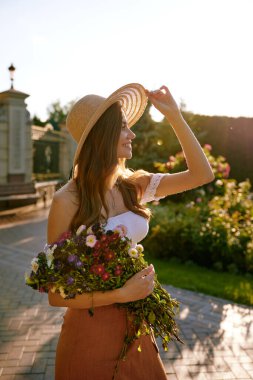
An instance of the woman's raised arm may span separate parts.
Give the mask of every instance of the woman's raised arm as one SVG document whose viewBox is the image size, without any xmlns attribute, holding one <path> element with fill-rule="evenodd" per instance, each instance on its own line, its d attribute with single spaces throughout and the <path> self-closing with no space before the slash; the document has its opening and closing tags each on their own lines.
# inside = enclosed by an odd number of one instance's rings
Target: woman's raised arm
<svg viewBox="0 0 253 380">
<path fill-rule="evenodd" d="M 146 91 L 147 96 L 151 102 L 166 118 L 171 125 L 180 143 L 187 163 L 188 169 L 187 171 L 172 174 L 164 175 L 157 189 L 156 196 L 161 197 L 192 189 L 212 181 L 215 178 L 212 169 L 204 152 L 197 139 L 184 119 L 176 103 L 169 90 L 166 86 L 162 86 L 160 89 L 152 92 Z"/>
</svg>

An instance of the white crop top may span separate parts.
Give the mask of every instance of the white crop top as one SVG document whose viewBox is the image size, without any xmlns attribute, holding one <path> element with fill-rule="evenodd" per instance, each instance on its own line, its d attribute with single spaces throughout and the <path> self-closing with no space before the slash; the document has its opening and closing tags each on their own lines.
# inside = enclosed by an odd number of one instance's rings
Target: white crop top
<svg viewBox="0 0 253 380">
<path fill-rule="evenodd" d="M 133 243 L 137 243 L 144 239 L 148 232 L 149 228 L 149 224 L 147 219 L 131 211 L 127 211 L 118 215 L 108 218 L 105 228 L 106 231 L 114 228 L 121 223 L 127 227 L 127 236 L 132 239 Z M 165 174 L 160 173 L 152 174 L 150 181 L 143 195 L 140 203 L 143 204 L 154 200 L 158 200 L 166 196 L 160 197 L 155 197 L 156 190 L 159 184 L 161 179 Z"/>
</svg>

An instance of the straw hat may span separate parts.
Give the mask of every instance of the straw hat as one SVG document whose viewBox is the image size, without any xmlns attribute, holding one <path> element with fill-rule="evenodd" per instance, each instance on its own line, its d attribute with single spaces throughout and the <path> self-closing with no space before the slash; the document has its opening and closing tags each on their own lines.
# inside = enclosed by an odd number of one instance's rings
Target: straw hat
<svg viewBox="0 0 253 380">
<path fill-rule="evenodd" d="M 145 93 L 144 87 L 140 84 L 136 83 L 132 83 L 124 86 L 115 91 L 107 98 L 96 95 L 87 95 L 75 103 L 68 114 L 66 121 L 66 127 L 76 142 L 78 143 L 74 158 L 74 167 L 83 145 L 88 135 L 92 128 L 104 112 L 115 102 L 119 101 L 125 114 L 130 129 L 135 124 L 142 115 L 146 107 L 148 99 Z"/>
</svg>

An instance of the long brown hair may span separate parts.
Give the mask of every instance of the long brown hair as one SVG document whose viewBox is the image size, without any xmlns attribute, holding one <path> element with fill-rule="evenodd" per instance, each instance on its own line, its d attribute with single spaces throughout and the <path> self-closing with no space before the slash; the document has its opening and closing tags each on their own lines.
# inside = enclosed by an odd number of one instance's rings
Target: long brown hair
<svg viewBox="0 0 253 380">
<path fill-rule="evenodd" d="M 71 225 L 72 231 L 84 223 L 87 227 L 94 223 L 101 222 L 101 214 L 102 204 L 108 216 L 108 208 L 105 202 L 105 197 L 106 181 L 109 176 L 116 174 L 118 187 L 122 195 L 126 208 L 131 211 L 149 220 L 151 216 L 151 211 L 147 208 L 139 203 L 138 194 L 142 195 L 142 188 L 135 182 L 138 177 L 147 173 L 143 170 L 134 171 L 127 168 L 125 164 L 126 158 L 117 158 L 117 147 L 123 122 L 121 106 L 117 101 L 105 111 L 90 131 L 84 143 L 77 161 L 77 172 L 74 179 L 76 183 L 77 192 L 78 208 L 76 213 L 72 220 Z"/>
</svg>

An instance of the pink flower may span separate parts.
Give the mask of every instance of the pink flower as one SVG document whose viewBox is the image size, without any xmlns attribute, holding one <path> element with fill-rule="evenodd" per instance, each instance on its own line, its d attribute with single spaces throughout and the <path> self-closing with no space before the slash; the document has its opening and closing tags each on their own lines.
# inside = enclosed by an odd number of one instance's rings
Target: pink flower
<svg viewBox="0 0 253 380">
<path fill-rule="evenodd" d="M 72 234 L 71 231 L 66 231 L 62 233 L 57 241 L 57 243 L 63 242 L 63 241 L 68 239 L 71 238 Z"/>
<path fill-rule="evenodd" d="M 223 172 L 223 165 L 219 163 L 217 167 L 217 171 L 221 173 Z"/>
<path fill-rule="evenodd" d="M 212 150 L 212 146 L 209 144 L 205 144 L 204 147 L 206 150 L 211 151 Z"/>
<path fill-rule="evenodd" d="M 230 171 L 231 168 L 229 164 L 227 163 L 225 168 L 223 170 L 223 176 L 224 178 L 228 178 Z"/>
<path fill-rule="evenodd" d="M 117 225 L 113 230 L 114 232 L 119 234 L 121 236 L 119 237 L 123 237 L 126 236 L 127 232 L 127 227 L 125 225 L 121 224 L 119 225 Z"/>
<path fill-rule="evenodd" d="M 94 247 L 97 241 L 96 236 L 94 235 L 88 235 L 86 238 L 86 245 L 90 247 Z"/>
<path fill-rule="evenodd" d="M 196 203 L 201 203 L 202 199 L 203 198 L 197 197 L 199 198 L 196 198 L 195 202 L 196 200 Z"/>
</svg>

